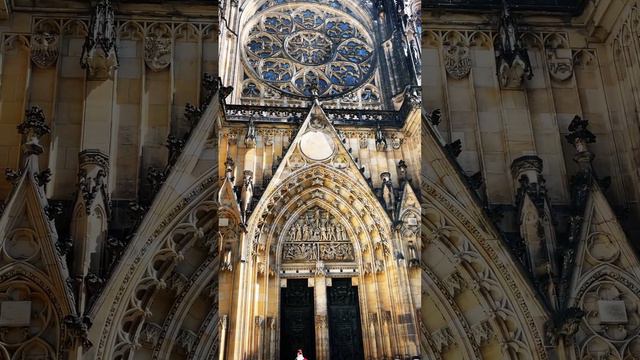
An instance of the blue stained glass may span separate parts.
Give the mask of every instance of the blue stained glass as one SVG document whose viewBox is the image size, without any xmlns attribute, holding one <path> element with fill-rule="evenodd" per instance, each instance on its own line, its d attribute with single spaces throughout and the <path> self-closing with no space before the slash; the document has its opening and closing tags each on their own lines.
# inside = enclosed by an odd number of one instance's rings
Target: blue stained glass
<svg viewBox="0 0 640 360">
<path fill-rule="evenodd" d="M 247 64 L 258 78 L 283 92 L 298 95 L 310 96 L 309 84 L 316 84 L 321 96 L 338 96 L 361 85 L 369 78 L 373 69 L 372 58 L 374 45 L 366 33 L 361 32 L 352 18 L 342 12 L 323 7 L 314 7 L 307 4 L 306 9 L 296 5 L 266 11 L 253 27 L 245 30 L 249 40 L 245 43 L 245 49 L 251 56 L 246 57 Z M 261 92 L 255 84 L 248 83 L 243 89 L 243 95 L 254 96 Z M 305 0 L 309 2 L 314 1 L 347 11 L 337 0 Z M 296 0 L 269 0 L 270 4 L 285 4 L 296 3 Z M 376 98 L 376 93 L 362 93 L 363 98 Z"/>
<path fill-rule="evenodd" d="M 256 52 L 261 49 L 262 49 L 262 44 L 255 42 L 249 44 L 250 49 L 254 52 Z"/>
<path fill-rule="evenodd" d="M 269 70 L 265 72 L 263 72 L 263 78 L 266 80 L 273 81 L 277 81 L 278 77 L 278 75 L 274 72 L 275 71 Z"/>
</svg>

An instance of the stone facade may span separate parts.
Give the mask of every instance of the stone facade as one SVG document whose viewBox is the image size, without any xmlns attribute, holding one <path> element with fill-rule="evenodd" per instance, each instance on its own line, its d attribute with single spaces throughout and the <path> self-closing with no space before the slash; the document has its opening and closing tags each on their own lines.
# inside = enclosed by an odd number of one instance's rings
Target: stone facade
<svg viewBox="0 0 640 360">
<path fill-rule="evenodd" d="M 220 276 L 220 314 L 228 319 L 222 356 L 226 359 L 292 359 L 298 347 L 313 359 L 375 359 L 419 357 L 418 312 L 420 297 L 419 185 L 420 169 L 420 75 L 418 39 L 419 3 L 410 2 L 373 4 L 367 1 L 293 1 L 282 3 L 275 1 L 224 1 L 220 19 L 228 25 L 221 29 L 220 75 L 224 84 L 234 86 L 227 99 L 219 137 L 219 175 L 223 180 L 219 197 L 220 229 L 224 258 Z M 291 325 L 289 313 L 296 304 L 287 294 L 300 281 L 314 296 L 308 318 L 297 313 L 298 323 Z M 345 282 L 357 292 L 348 325 L 333 305 Z"/>
<path fill-rule="evenodd" d="M 638 232 L 638 184 L 636 100 L 636 31 L 637 2 L 633 1 L 553 2 L 499 1 L 471 2 L 456 5 L 438 0 L 423 2 L 422 64 L 423 68 L 423 104 L 426 111 L 422 141 L 422 220 L 423 258 L 422 315 L 423 352 L 428 359 L 491 359 L 624 359 L 637 357 L 638 329 L 634 319 L 639 300 L 637 286 L 639 280 L 637 246 L 632 240 Z"/>
<path fill-rule="evenodd" d="M 299 346 L 314 359 L 634 359 L 640 357 L 640 265 L 635 237 L 640 233 L 638 93 L 640 88 L 639 2 L 618 0 L 465 1 L 270 0 L 206 1 L 0 0 L 0 168 L 6 168 L 0 186 L 0 359 L 290 359 Z"/>
</svg>

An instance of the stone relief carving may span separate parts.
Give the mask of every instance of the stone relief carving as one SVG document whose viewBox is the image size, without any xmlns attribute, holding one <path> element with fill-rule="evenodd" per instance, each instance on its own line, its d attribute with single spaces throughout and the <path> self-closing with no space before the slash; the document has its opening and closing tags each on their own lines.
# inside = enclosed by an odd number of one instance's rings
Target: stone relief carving
<svg viewBox="0 0 640 360">
<path fill-rule="evenodd" d="M 152 35 L 145 38 L 144 53 L 145 63 L 152 71 L 157 72 L 166 69 L 171 64 L 172 56 L 172 40 L 169 38 Z"/>
<path fill-rule="evenodd" d="M 547 64 L 550 75 L 552 79 L 559 81 L 564 81 L 570 79 L 573 74 L 573 59 L 571 55 L 571 50 L 565 49 L 546 49 L 547 59 Z"/>
<path fill-rule="evenodd" d="M 283 261 L 313 261 L 317 260 L 328 261 L 351 261 L 355 260 L 353 247 L 349 240 L 345 227 L 336 220 L 330 216 L 328 212 L 319 208 L 308 210 L 288 229 L 283 249 Z"/>
<path fill-rule="evenodd" d="M 152 346 L 156 346 L 162 332 L 162 328 L 161 326 L 151 322 L 148 322 L 143 325 L 140 336 L 140 339 L 143 344 L 147 344 Z"/>
<path fill-rule="evenodd" d="M 59 34 L 43 32 L 34 34 L 31 38 L 31 59 L 34 64 L 40 68 L 48 68 L 54 65 L 57 61 L 59 53 Z"/>
<path fill-rule="evenodd" d="M 472 61 L 469 53 L 469 49 L 467 46 L 457 45 L 453 45 L 445 48 L 444 55 L 445 68 L 448 75 L 454 79 L 459 80 L 467 77 L 471 71 Z"/>
</svg>

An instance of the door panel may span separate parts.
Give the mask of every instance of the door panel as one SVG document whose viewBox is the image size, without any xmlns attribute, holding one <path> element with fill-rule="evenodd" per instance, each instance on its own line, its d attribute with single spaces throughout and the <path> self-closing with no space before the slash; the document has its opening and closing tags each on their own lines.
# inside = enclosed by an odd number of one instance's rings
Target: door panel
<svg viewBox="0 0 640 360">
<path fill-rule="evenodd" d="M 281 347 L 280 345 L 281 360 L 291 360 L 295 359 L 298 349 L 302 349 L 306 357 L 311 360 L 315 360 L 315 334 L 314 311 L 314 299 L 313 288 L 308 287 L 308 280 L 289 279 L 287 282 L 287 287 L 281 289 Z"/>
<path fill-rule="evenodd" d="M 358 295 L 357 287 L 351 285 L 351 279 L 332 279 L 332 286 L 328 288 L 329 331 L 331 360 L 363 360 L 364 357 Z"/>
</svg>

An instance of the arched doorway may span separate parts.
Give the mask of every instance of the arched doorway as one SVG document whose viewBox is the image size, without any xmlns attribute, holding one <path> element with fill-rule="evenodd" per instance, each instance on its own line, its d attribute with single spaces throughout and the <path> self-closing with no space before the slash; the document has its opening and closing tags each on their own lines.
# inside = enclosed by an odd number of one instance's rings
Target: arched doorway
<svg viewBox="0 0 640 360">
<path fill-rule="evenodd" d="M 315 281 L 323 279 L 311 278 L 307 279 L 287 279 L 281 290 L 281 297 L 280 316 L 281 320 L 280 333 L 280 360 L 289 360 L 293 358 L 300 348 L 308 359 L 317 359 L 317 349 L 323 353 L 323 344 L 327 343 L 322 337 L 328 335 L 328 349 L 323 355 L 329 355 L 330 360 L 364 360 L 364 355 L 358 286 L 353 284 L 352 278 L 327 278 L 322 281 Z M 329 331 L 323 334 L 324 327 Z"/>
</svg>

